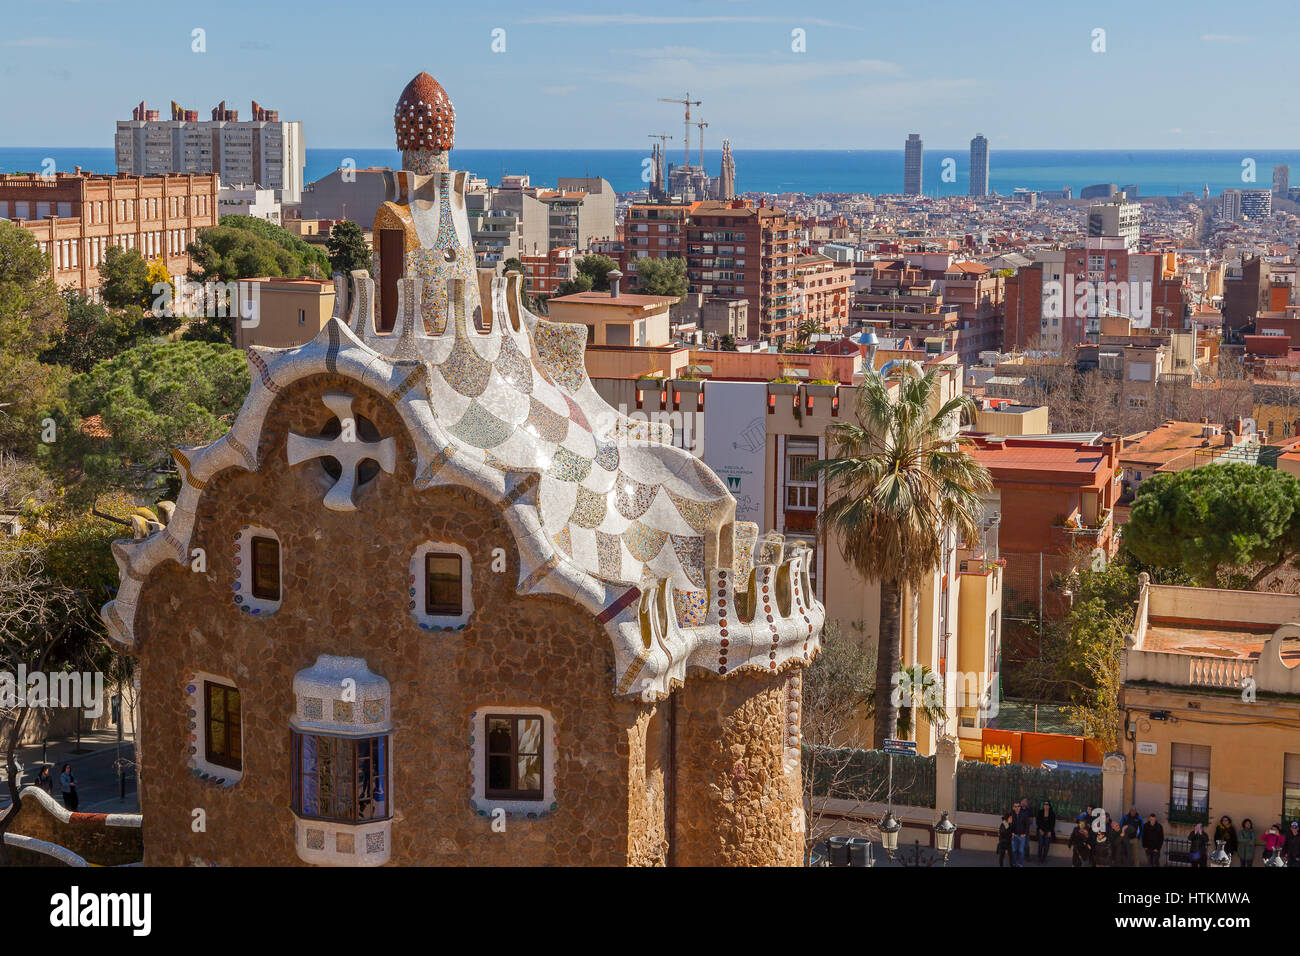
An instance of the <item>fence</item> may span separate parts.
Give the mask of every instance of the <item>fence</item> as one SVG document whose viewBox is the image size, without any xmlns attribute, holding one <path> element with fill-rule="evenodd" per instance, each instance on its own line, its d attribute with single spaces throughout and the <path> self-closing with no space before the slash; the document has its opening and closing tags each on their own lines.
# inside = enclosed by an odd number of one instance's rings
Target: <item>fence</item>
<svg viewBox="0 0 1300 956">
<path fill-rule="evenodd" d="M 814 774 L 813 794 L 820 797 L 878 802 L 885 802 L 888 792 L 889 770 L 889 755 L 883 751 L 837 748 L 804 748 L 804 772 Z M 934 756 L 914 756 L 894 755 L 893 760 L 893 779 L 892 802 L 898 805 L 930 808 L 935 805 L 936 783 L 936 765 Z"/>
<path fill-rule="evenodd" d="M 1078 771 L 1052 770 L 1020 764 L 995 765 L 961 760 L 956 767 L 956 799 L 958 811 L 999 814 L 1006 813 L 1014 803 L 1027 796 L 1030 800 L 1031 807 L 1036 813 L 1044 800 L 1050 801 L 1059 820 L 1068 820 L 1086 806 L 1102 806 L 1103 782 L 1101 774 Z"/>
</svg>

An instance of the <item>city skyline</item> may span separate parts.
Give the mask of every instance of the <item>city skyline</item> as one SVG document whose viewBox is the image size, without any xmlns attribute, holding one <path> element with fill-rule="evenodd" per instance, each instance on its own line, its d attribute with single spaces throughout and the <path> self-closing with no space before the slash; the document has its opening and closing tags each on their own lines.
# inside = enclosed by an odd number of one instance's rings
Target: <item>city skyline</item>
<svg viewBox="0 0 1300 956">
<path fill-rule="evenodd" d="M 1153 11 L 1102 2 L 1083 15 L 1053 12 L 1026 24 L 991 15 L 973 23 L 956 3 L 934 3 L 920 32 L 907 11 L 865 11 L 853 3 L 826 3 L 813 18 L 762 2 L 702 3 L 668 0 L 652 14 L 563 11 L 543 13 L 515 1 L 462 12 L 453 22 L 403 0 L 392 3 L 394 17 L 413 19 L 415 30 L 391 31 L 392 18 L 359 18 L 341 3 L 324 3 L 314 18 L 236 0 L 216 14 L 199 3 L 173 4 L 166 28 L 154 32 L 149 56 L 123 60 L 97 38 L 110 34 L 125 4 L 57 2 L 25 13 L 23 29 L 2 42 L 8 59 L 0 75 L 31 80 L 32 107 L 6 120 L 2 146 L 85 146 L 87 123 L 104 125 L 103 141 L 141 98 L 162 109 L 173 98 L 185 108 L 206 111 L 217 102 L 271 101 L 287 119 L 303 122 L 308 147 L 375 147 L 388 142 L 390 118 L 372 108 L 376 96 L 433 55 L 451 93 L 467 106 L 461 142 L 479 148 L 614 148 L 643 141 L 648 128 L 680 122 L 679 109 L 656 101 L 690 89 L 715 145 L 725 136 L 736 149 L 773 149 L 793 141 L 808 149 L 890 148 L 915 130 L 929 143 L 963 144 L 979 129 L 1002 149 L 1068 149 L 1283 148 L 1258 88 L 1284 88 L 1290 39 L 1281 4 L 1266 4 L 1254 22 L 1278 21 L 1267 30 L 1215 25 L 1224 11 L 1207 3 L 1185 4 L 1176 23 Z M 1132 102 L 1131 89 L 1160 83 L 1176 93 L 1147 110 L 1108 111 L 1101 126 L 1063 100 L 1059 90 L 1086 83 L 1096 102 Z M 383 60 L 339 84 L 332 65 L 304 81 L 302 59 L 287 50 L 317 51 L 323 64 L 346 64 L 339 36 L 349 49 L 385 48 Z M 980 62 L 1018 62 L 1015 76 L 991 72 L 959 57 L 936 65 L 934 50 L 980 48 Z M 1224 91 L 1222 73 L 1204 64 L 1246 57 L 1252 64 L 1251 80 Z M 538 104 L 501 128 L 487 104 L 521 98 L 521 90 Z M 1206 102 L 1233 102 L 1231 110 L 1206 111 Z M 1052 77 L 1052 83 L 1025 84 L 1024 76 Z M 441 40 L 429 51 L 430 32 Z"/>
</svg>

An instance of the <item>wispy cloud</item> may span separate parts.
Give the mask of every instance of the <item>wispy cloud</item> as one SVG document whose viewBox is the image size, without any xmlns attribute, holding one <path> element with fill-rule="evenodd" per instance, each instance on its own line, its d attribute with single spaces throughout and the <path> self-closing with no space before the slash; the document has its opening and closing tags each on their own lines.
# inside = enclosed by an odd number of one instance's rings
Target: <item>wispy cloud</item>
<svg viewBox="0 0 1300 956">
<path fill-rule="evenodd" d="M 700 16 L 636 14 L 630 13 L 596 14 L 570 14 L 540 15 L 524 19 L 520 22 L 531 24 L 559 24 L 577 26 L 596 26 L 619 25 L 639 26 L 650 25 L 677 25 L 743 23 L 796 25 L 801 26 L 805 25 L 860 30 L 861 26 L 812 17 L 780 17 L 745 15 L 722 15 Z"/>
</svg>

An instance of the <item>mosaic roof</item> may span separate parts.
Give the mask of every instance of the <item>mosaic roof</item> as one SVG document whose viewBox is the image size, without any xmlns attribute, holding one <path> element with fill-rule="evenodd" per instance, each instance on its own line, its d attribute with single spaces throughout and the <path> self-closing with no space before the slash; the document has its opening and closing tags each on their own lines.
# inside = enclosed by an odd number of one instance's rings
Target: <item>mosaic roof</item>
<svg viewBox="0 0 1300 956">
<path fill-rule="evenodd" d="M 454 144 L 455 111 L 452 102 L 441 85 L 426 72 L 421 72 L 410 81 L 399 97 L 395 109 L 394 119 L 398 150 L 451 150 Z"/>
<path fill-rule="evenodd" d="M 147 571 L 162 560 L 185 561 L 199 496 L 210 477 L 228 466 L 254 470 L 261 431 L 278 393 L 293 380 L 324 371 L 353 378 L 392 401 L 417 451 L 416 489 L 453 485 L 472 488 L 501 507 L 521 553 L 519 593 L 557 593 L 588 607 L 613 637 L 617 670 L 615 693 L 658 697 L 685 679 L 688 666 L 723 675 L 748 668 L 770 672 L 815 656 L 824 612 L 808 586 L 806 549 L 786 549 L 779 535 L 759 540 L 756 526 L 734 520 L 736 502 L 717 475 L 687 451 L 673 446 L 670 426 L 627 418 L 597 395 L 585 369 L 586 327 L 552 322 L 528 312 L 519 298 L 520 278 L 476 269 L 464 199 L 465 173 L 404 171 L 398 175 L 399 197 L 381 208 L 378 219 L 401 226 L 408 238 L 392 333 L 377 332 L 378 284 L 365 270 L 336 278 L 336 313 L 313 341 L 291 349 L 249 348 L 253 387 L 229 434 L 206 448 L 177 450 L 184 484 L 169 526 L 144 540 L 114 543 L 123 586 L 103 613 L 114 640 L 131 647 L 133 618 Z M 364 498 L 353 504 L 350 484 L 325 500 L 322 507 L 364 510 Z"/>
</svg>

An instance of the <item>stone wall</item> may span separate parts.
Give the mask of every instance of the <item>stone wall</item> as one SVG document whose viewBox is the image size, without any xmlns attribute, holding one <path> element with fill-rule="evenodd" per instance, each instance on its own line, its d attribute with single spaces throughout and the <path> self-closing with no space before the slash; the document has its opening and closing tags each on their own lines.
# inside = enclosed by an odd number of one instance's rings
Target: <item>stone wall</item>
<svg viewBox="0 0 1300 956">
<path fill-rule="evenodd" d="M 393 864 L 623 864 L 629 859 L 629 765 L 643 735 L 647 705 L 616 700 L 611 694 L 613 661 L 608 636 L 590 615 L 570 602 L 551 596 L 519 597 L 514 592 L 519 570 L 510 534 L 495 507 L 464 490 L 414 491 L 413 451 L 392 409 L 350 380 L 321 376 L 287 387 L 272 413 L 259 450 L 261 473 L 229 470 L 208 483 L 199 511 L 194 546 L 207 549 L 205 574 L 168 562 L 153 571 L 146 585 L 139 620 L 143 717 L 142 803 L 147 863 L 295 864 L 289 743 L 293 675 L 324 653 L 361 657 L 392 684 Z M 544 707 L 555 716 L 557 807 L 541 820 L 509 819 L 502 834 L 470 805 L 471 714 L 486 705 Z M 396 474 L 381 474 L 357 492 L 358 512 L 332 513 L 320 504 L 331 481 L 315 461 L 289 469 L 285 453 L 286 428 L 313 435 L 332 417 L 317 396 L 331 387 L 355 394 L 354 410 L 399 442 Z M 191 737 L 185 676 L 196 669 L 227 677 L 238 685 L 243 701 L 244 773 L 239 783 L 225 787 L 199 780 L 187 767 Z M 409 567 L 413 549 L 429 538 L 462 544 L 471 554 L 474 616 L 462 631 L 421 631 L 407 608 Z M 254 522 L 276 531 L 282 546 L 283 603 L 273 615 L 253 617 L 233 604 L 234 533 Z M 206 812 L 206 832 L 192 831 L 192 810 Z M 492 571 L 494 547 L 506 554 L 505 570 Z"/>
<path fill-rule="evenodd" d="M 117 866 L 141 861 L 143 854 L 140 828 L 136 826 L 109 826 L 104 813 L 82 813 L 69 814 L 46 795 L 33 787 L 24 787 L 22 801 L 16 817 L 8 829 L 9 833 L 35 838 L 67 848 L 90 863 L 103 866 Z M 63 865 L 51 857 L 10 846 L 9 851 L 13 860 L 21 865 Z"/>
<path fill-rule="evenodd" d="M 777 677 L 741 671 L 723 680 L 701 675 L 678 690 L 676 864 L 710 866 L 800 865 L 803 846 L 802 804 L 798 761 L 788 771 L 783 756 L 791 682 L 798 674 L 788 671 Z"/>
</svg>

